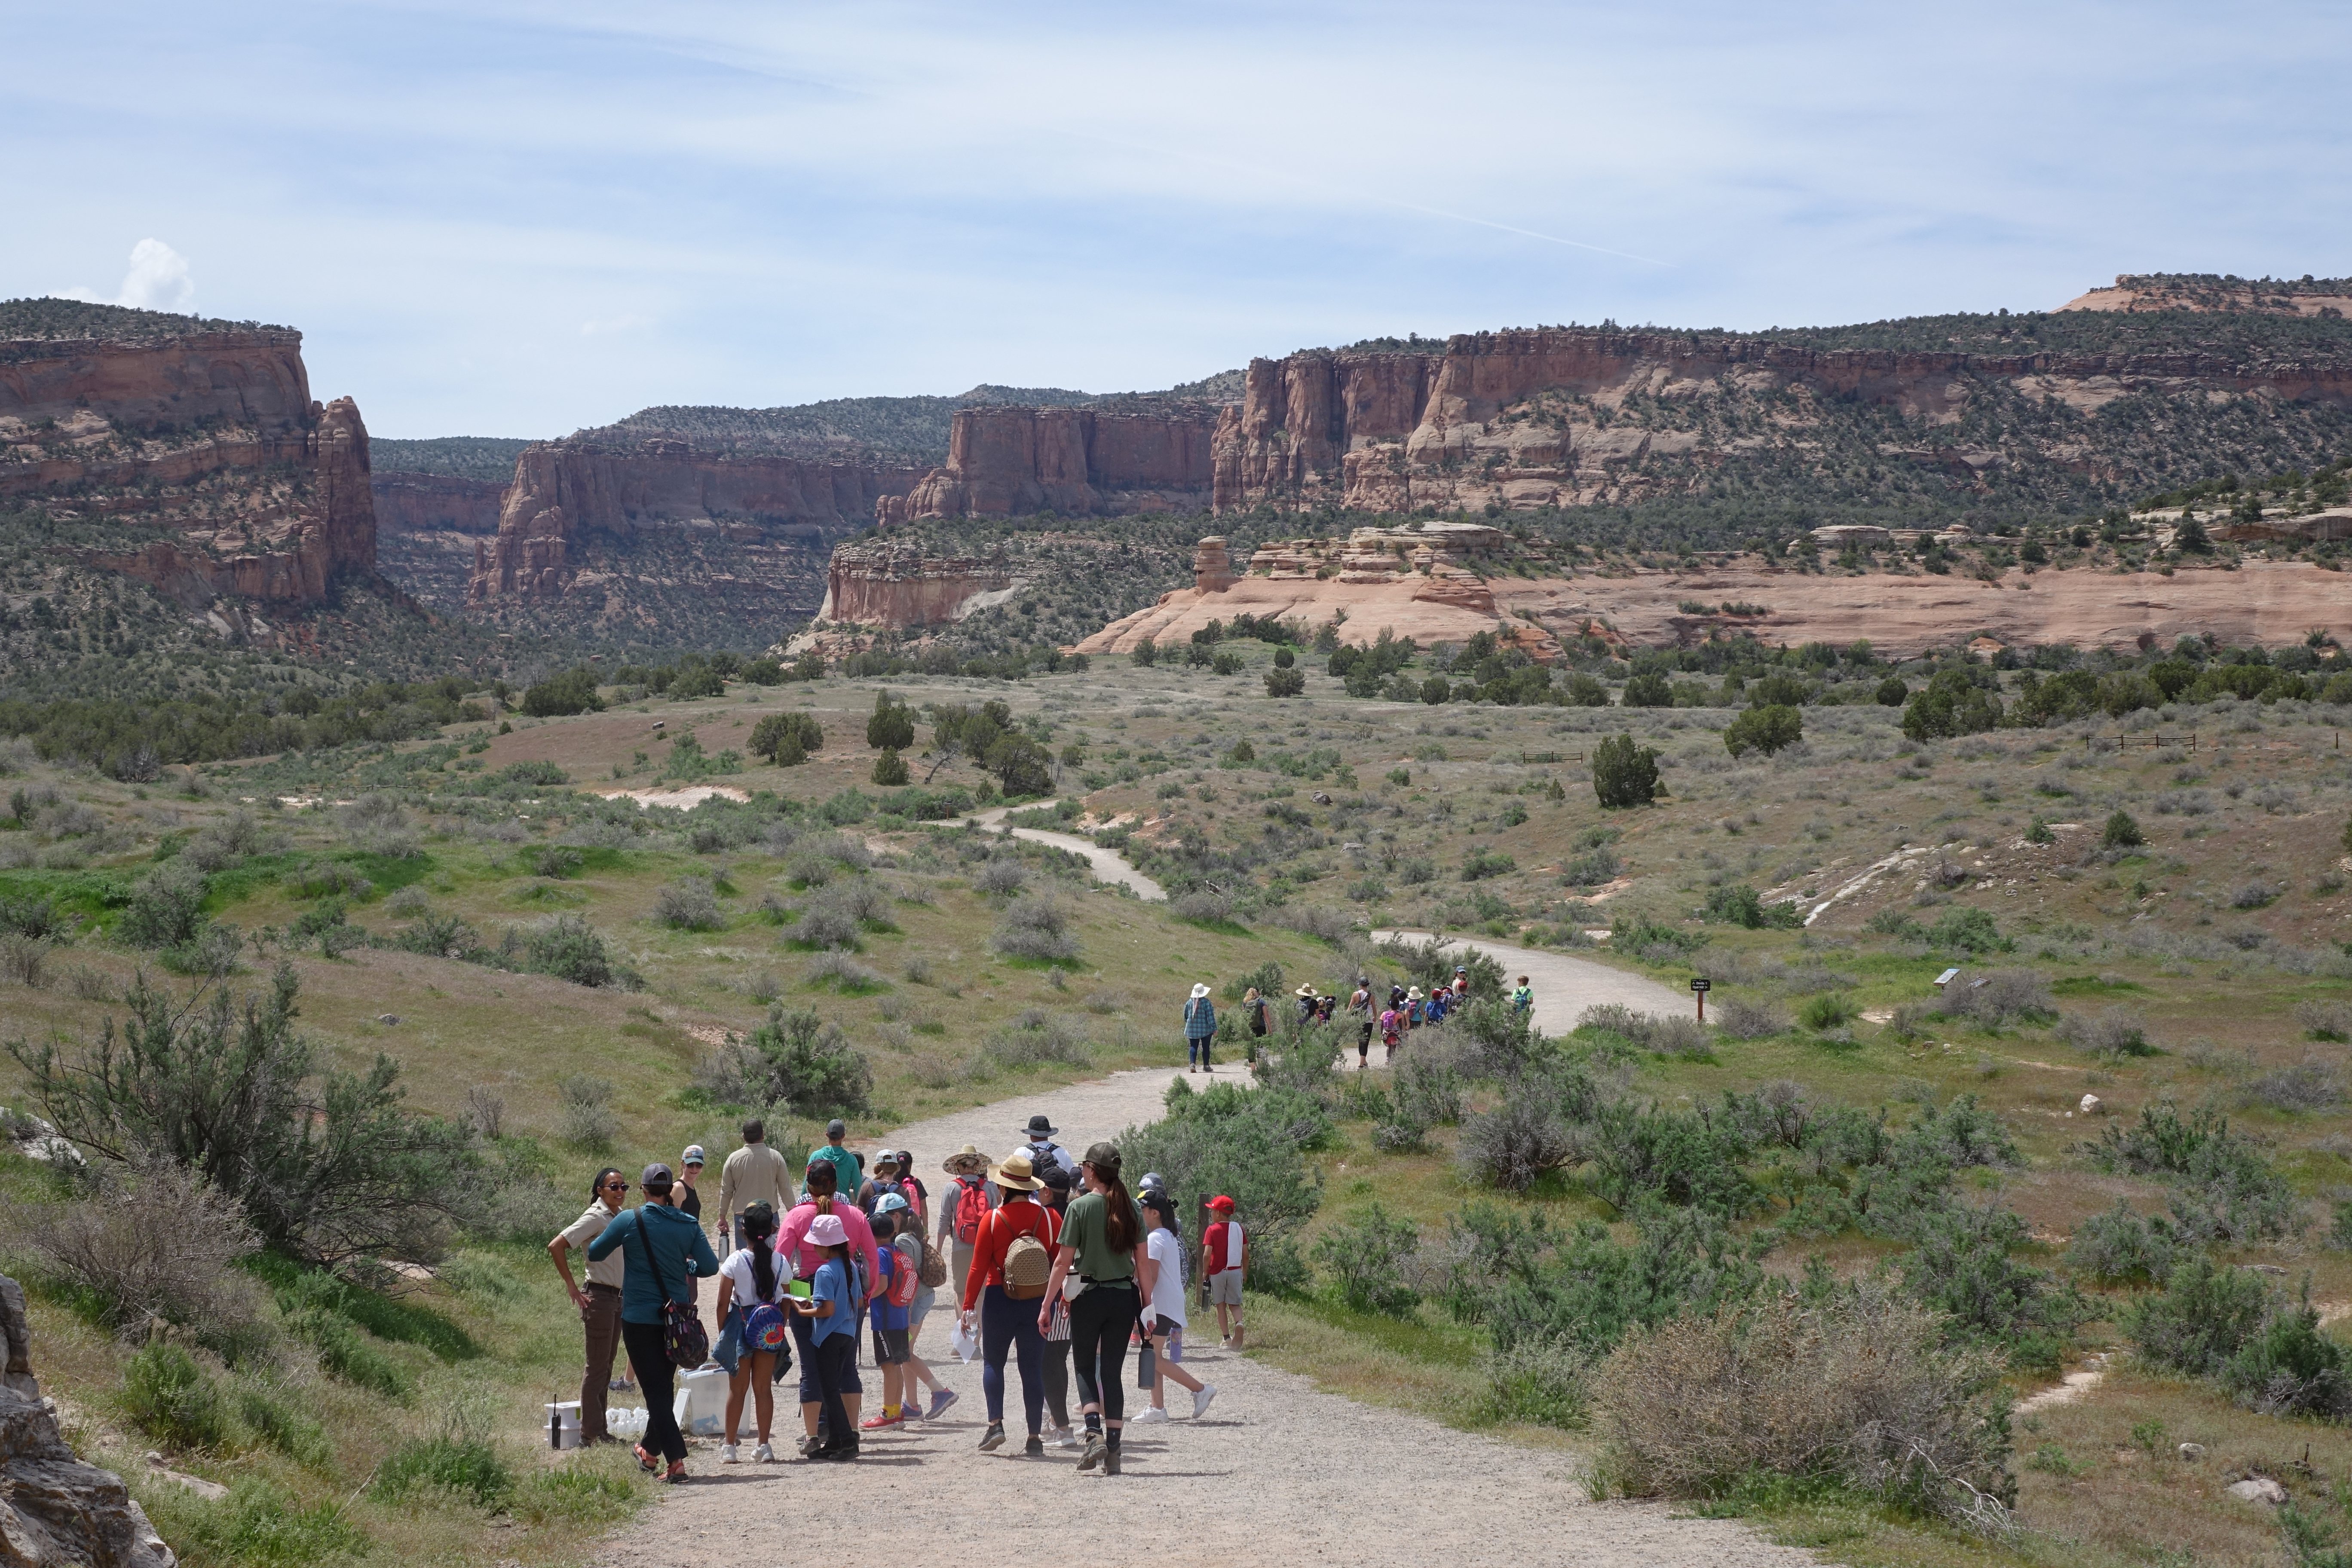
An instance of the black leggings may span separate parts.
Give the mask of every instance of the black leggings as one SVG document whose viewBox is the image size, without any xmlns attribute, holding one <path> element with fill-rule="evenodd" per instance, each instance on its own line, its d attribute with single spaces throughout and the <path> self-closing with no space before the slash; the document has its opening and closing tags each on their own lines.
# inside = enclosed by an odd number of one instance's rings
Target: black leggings
<svg viewBox="0 0 2352 1568">
<path fill-rule="evenodd" d="M 666 1348 L 664 1329 L 660 1323 L 642 1324 L 625 1321 L 621 1326 L 623 1342 L 637 1375 L 646 1403 L 647 1424 L 642 1447 L 649 1453 L 657 1454 L 674 1463 L 687 1458 L 687 1445 L 677 1428 L 673 1409 L 675 1370 Z"/>
<path fill-rule="evenodd" d="M 1067 1429 L 1071 1426 L 1067 1407 L 1071 1363 L 1071 1344 L 1070 1341 L 1047 1339 L 1043 1342 L 1043 1361 L 1045 1402 L 1056 1428 Z"/>
<path fill-rule="evenodd" d="M 828 1448 L 856 1447 L 859 1441 L 859 1429 L 849 1421 L 844 1398 L 845 1384 L 854 1369 L 858 1335 L 853 1330 L 835 1332 L 815 1344 L 811 1357 L 820 1387 L 820 1417 Z"/>
<path fill-rule="evenodd" d="M 1138 1319 L 1139 1298 L 1132 1280 L 1090 1286 L 1070 1304 L 1072 1363 L 1082 1405 L 1099 1405 L 1106 1421 L 1122 1421 L 1124 1405 L 1123 1370 L 1129 1342 Z"/>
</svg>

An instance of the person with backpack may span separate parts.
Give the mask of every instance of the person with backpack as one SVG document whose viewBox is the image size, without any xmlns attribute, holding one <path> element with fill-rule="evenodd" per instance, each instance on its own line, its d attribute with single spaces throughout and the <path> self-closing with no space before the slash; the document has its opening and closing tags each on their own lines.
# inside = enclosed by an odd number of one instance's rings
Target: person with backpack
<svg viewBox="0 0 2352 1568">
<path fill-rule="evenodd" d="M 1395 1002 L 1389 1008 L 1381 1013 L 1379 1025 L 1385 1048 L 1384 1065 L 1392 1063 L 1394 1052 L 1405 1027 L 1403 1015 Z"/>
<path fill-rule="evenodd" d="M 1041 1173 L 1049 1165 L 1057 1166 L 1076 1175 L 1076 1161 L 1066 1149 L 1052 1141 L 1059 1130 L 1054 1127 L 1049 1117 L 1043 1113 L 1033 1114 L 1023 1131 L 1027 1140 L 1027 1149 L 1033 1172 Z"/>
<path fill-rule="evenodd" d="M 898 1169 L 897 1177 L 902 1194 L 908 1199 L 919 1241 L 923 1234 L 923 1227 L 928 1225 L 930 1213 L 929 1187 L 915 1174 L 913 1152 L 902 1147 L 895 1152 Z"/>
<path fill-rule="evenodd" d="M 1024 1454 L 1041 1458 L 1044 1396 L 1043 1336 L 1048 1324 L 1040 1308 L 1060 1227 L 1055 1214 L 1034 1200 L 1040 1184 L 1024 1148 L 989 1171 L 990 1179 L 1003 1194 L 1004 1203 L 988 1215 L 980 1230 L 961 1305 L 967 1331 L 977 1318 L 983 1357 L 982 1383 L 989 1424 L 978 1447 L 987 1453 L 1004 1445 L 1004 1363 L 1009 1352 L 1017 1358 L 1028 1434 Z"/>
<path fill-rule="evenodd" d="M 1333 1022 L 1338 1003 L 1336 993 L 1321 994 L 1317 1000 L 1313 1021 L 1318 1024 L 1327 1025 Z"/>
<path fill-rule="evenodd" d="M 899 1251 L 916 1279 L 914 1293 L 908 1306 L 908 1354 L 901 1391 L 908 1417 L 936 1418 L 957 1401 L 959 1395 L 941 1384 L 916 1347 L 926 1320 L 936 1305 L 939 1285 L 945 1282 L 946 1262 L 925 1242 L 919 1211 L 901 1194 L 877 1203 L 877 1221 L 887 1220 L 891 1225 L 887 1245 Z M 931 1390 L 929 1409 L 918 1410 L 914 1398 L 921 1386 Z M 902 1161 L 910 1157 L 907 1151 L 899 1151 Z M 877 1238 L 884 1235 L 877 1223 Z"/>
<path fill-rule="evenodd" d="M 1297 1023 L 1303 1026 L 1314 1021 L 1320 1001 L 1312 983 L 1305 983 L 1294 994 L 1297 1001 Z"/>
<path fill-rule="evenodd" d="M 646 1200 L 638 1208 L 616 1215 L 586 1247 L 591 1265 L 619 1251 L 625 1262 L 620 1332 L 641 1383 L 649 1418 L 644 1441 L 634 1447 L 637 1460 L 650 1474 L 668 1466 L 661 1479 L 673 1485 L 685 1479 L 687 1448 L 673 1415 L 675 1373 L 679 1365 L 698 1366 L 707 1355 L 707 1341 L 694 1306 L 693 1280 L 718 1273 L 719 1263 L 699 1224 L 674 1206 L 675 1176 L 667 1165 L 655 1163 L 643 1168 L 640 1185 Z"/>
<path fill-rule="evenodd" d="M 1068 1300 L 1073 1361 L 1086 1421 L 1086 1442 L 1076 1468 L 1083 1473 L 1100 1465 L 1108 1475 L 1120 1474 L 1124 1399 L 1122 1373 L 1129 1338 L 1136 1331 L 1142 1302 L 1138 1290 L 1138 1260 L 1144 1256 L 1146 1230 L 1141 1210 L 1120 1179 L 1121 1157 L 1116 1145 L 1104 1142 L 1091 1144 L 1080 1164 L 1088 1191 L 1070 1205 L 1035 1324 L 1042 1334 L 1050 1323 L 1050 1299 L 1064 1293 L 1066 1281 L 1074 1275 L 1079 1282 L 1076 1295 Z"/>
<path fill-rule="evenodd" d="M 1424 1006 L 1424 1021 L 1428 1026 L 1441 1025 L 1450 1010 L 1451 990 L 1441 984 L 1433 991 Z"/>
<path fill-rule="evenodd" d="M 881 1196 L 894 1194 L 904 1194 L 905 1187 L 900 1178 L 901 1168 L 895 1152 L 886 1149 L 877 1152 L 873 1159 L 872 1174 L 858 1188 L 858 1207 L 871 1219 Z"/>
<path fill-rule="evenodd" d="M 1194 984 L 1183 1010 L 1183 1021 L 1188 1050 L 1188 1071 L 1213 1072 L 1211 1058 L 1217 1021 L 1208 984 Z"/>
<path fill-rule="evenodd" d="M 1046 1407 L 1055 1429 L 1048 1437 L 1049 1446 L 1066 1449 L 1077 1444 L 1068 1413 L 1071 1343 L 1066 1302 L 1050 1302 L 1043 1349 Z M 1065 1215 L 1076 1183 L 1072 1173 L 1056 1166 L 1037 1171 L 1041 1185 L 1036 1200 L 1054 1213 L 1058 1226 Z"/>
<path fill-rule="evenodd" d="M 813 1442 L 803 1454 L 811 1461 L 846 1461 L 857 1458 L 860 1441 L 853 1411 L 846 1402 L 846 1386 L 855 1376 L 855 1357 L 860 1311 L 845 1215 L 856 1211 L 846 1206 L 814 1217 L 808 1226 L 803 1245 L 819 1257 L 808 1299 L 786 1298 L 796 1322 L 807 1323 L 820 1399 L 824 1440 Z"/>
<path fill-rule="evenodd" d="M 898 1426 L 905 1420 L 914 1394 L 908 1365 L 912 1358 L 909 1340 L 910 1309 L 919 1289 L 919 1243 L 912 1255 L 897 1247 L 898 1227 L 908 1212 L 905 1197 L 894 1190 L 882 1199 L 889 1207 L 877 1210 L 873 1222 L 877 1239 L 881 1286 L 868 1304 L 874 1358 L 881 1372 L 884 1401 L 881 1412 L 861 1423 L 861 1431 L 881 1430 Z"/>
<path fill-rule="evenodd" d="M 833 1164 L 836 1176 L 835 1191 L 840 1194 L 855 1194 L 859 1192 L 864 1177 L 863 1161 L 860 1155 L 845 1148 L 845 1124 L 841 1119 L 834 1119 L 828 1124 L 826 1131 L 827 1142 L 811 1152 L 810 1160 L 824 1159 Z"/>
<path fill-rule="evenodd" d="M 758 1438 L 754 1462 L 774 1463 L 772 1437 L 776 1361 L 793 1344 L 789 1319 L 782 1303 L 788 1298 L 791 1275 L 772 1247 L 778 1222 L 774 1210 L 765 1203 L 753 1204 L 741 1216 L 745 1240 L 719 1267 L 716 1315 L 722 1327 L 722 1351 L 730 1331 L 738 1349 L 730 1373 L 720 1463 L 739 1464 L 738 1433 L 747 1394 L 754 1399 Z"/>
<path fill-rule="evenodd" d="M 1193 1394 L 1193 1419 L 1202 1416 L 1218 1392 L 1216 1386 L 1195 1378 L 1181 1368 L 1182 1337 L 1186 1323 L 1183 1243 L 1176 1227 L 1175 1201 L 1163 1190 L 1150 1190 L 1139 1195 L 1149 1228 L 1139 1289 L 1144 1304 L 1145 1343 L 1153 1350 L 1150 1407 L 1136 1419 L 1139 1425 L 1167 1422 L 1166 1386 L 1171 1381 Z"/>
<path fill-rule="evenodd" d="M 1229 1349 L 1244 1348 L 1243 1285 L 1248 1254 L 1244 1228 L 1234 1217 L 1236 1204 L 1230 1196 L 1220 1194 L 1208 1200 L 1206 1206 L 1216 1217 L 1205 1227 L 1202 1245 L 1203 1274 L 1207 1302 L 1215 1309 L 1223 1345 Z"/>
<path fill-rule="evenodd" d="M 837 1195 L 835 1163 L 814 1154 L 803 1177 L 809 1196 L 784 1217 L 777 1239 L 777 1250 L 792 1260 L 792 1272 L 799 1279 L 813 1279 L 824 1259 L 822 1245 L 810 1238 L 817 1221 L 831 1216 L 840 1223 L 849 1248 L 848 1281 L 856 1288 L 847 1321 L 852 1351 L 865 1315 L 865 1303 L 879 1288 L 879 1261 L 870 1225 L 854 1204 Z M 797 1314 L 792 1321 L 801 1365 L 799 1395 L 804 1427 L 803 1454 L 840 1440 L 840 1428 L 820 1429 L 824 1384 L 815 1360 L 816 1338 L 810 1317 Z M 840 1392 L 851 1421 L 856 1422 L 862 1405 L 862 1385 L 853 1352 L 843 1363 Z"/>
<path fill-rule="evenodd" d="M 1254 1040 L 1263 1040 L 1269 1034 L 1271 1026 L 1270 1005 L 1256 986 L 1247 988 L 1242 1004 L 1244 1019 Z"/>
<path fill-rule="evenodd" d="M 979 1232 L 992 1206 L 986 1178 L 990 1161 L 974 1145 L 969 1144 L 943 1163 L 943 1171 L 954 1184 L 943 1193 L 935 1228 L 935 1242 L 950 1255 L 950 1279 L 959 1303 L 962 1300 Z"/>
<path fill-rule="evenodd" d="M 1524 1016 L 1531 1011 L 1534 999 L 1528 975 L 1522 974 L 1517 979 L 1517 984 L 1511 994 L 1511 1005 L 1515 1015 Z"/>
<path fill-rule="evenodd" d="M 1349 1003 L 1349 1010 L 1359 1016 L 1359 1071 L 1368 1068 L 1369 1048 L 1377 1023 L 1376 1012 L 1369 977 L 1359 975 L 1357 987 Z"/>
</svg>

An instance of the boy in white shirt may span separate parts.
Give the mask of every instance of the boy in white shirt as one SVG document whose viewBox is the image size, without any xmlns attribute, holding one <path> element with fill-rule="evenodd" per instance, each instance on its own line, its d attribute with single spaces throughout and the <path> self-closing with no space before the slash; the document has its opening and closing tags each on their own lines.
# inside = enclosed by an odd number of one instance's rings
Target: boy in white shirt
<svg viewBox="0 0 2352 1568">
<path fill-rule="evenodd" d="M 1182 1242 L 1174 1228 L 1174 1204 L 1162 1189 L 1146 1189 L 1139 1200 L 1151 1227 L 1146 1239 L 1146 1257 L 1139 1260 L 1147 1305 L 1141 1316 L 1142 1331 L 1148 1346 L 1156 1344 L 1156 1375 L 1151 1387 L 1151 1407 L 1136 1420 L 1139 1425 L 1168 1421 L 1164 1405 L 1166 1384 L 1172 1381 L 1193 1393 L 1193 1418 L 1202 1416 L 1218 1390 L 1192 1377 L 1180 1366 L 1185 1315 Z"/>
</svg>

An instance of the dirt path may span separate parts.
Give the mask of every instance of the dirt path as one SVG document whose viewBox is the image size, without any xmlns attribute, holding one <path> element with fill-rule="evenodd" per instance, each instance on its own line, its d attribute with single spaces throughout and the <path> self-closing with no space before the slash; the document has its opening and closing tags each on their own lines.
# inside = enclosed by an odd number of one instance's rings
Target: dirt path
<svg viewBox="0 0 2352 1568">
<path fill-rule="evenodd" d="M 1473 937 L 1445 939 L 1448 950 L 1474 948 L 1491 955 L 1505 966 L 1507 988 L 1516 984 L 1517 974 L 1528 974 L 1535 995 L 1534 1016 L 1538 1027 L 1553 1036 L 1570 1032 L 1585 1007 L 1613 1002 L 1649 1014 L 1677 1014 L 1695 1010 L 1692 997 L 1645 979 L 1589 960 Z M 1399 936 L 1416 943 L 1432 934 L 1423 931 L 1374 931 L 1375 941 Z"/>
<path fill-rule="evenodd" d="M 1051 1449 L 1042 1461 L 975 1451 L 985 1424 L 979 1364 L 958 1365 L 947 1352 L 945 1310 L 932 1318 L 919 1346 L 961 1399 L 938 1424 L 870 1436 L 854 1467 L 718 1465 L 715 1444 L 694 1445 L 690 1484 L 673 1490 L 606 1544 L 596 1562 L 613 1568 L 673 1561 L 701 1568 L 761 1568 L 782 1561 L 866 1562 L 881 1539 L 901 1542 L 892 1554 L 982 1563 L 1035 1561 L 1135 1562 L 1139 1548 L 1218 1568 L 1297 1568 L 1301 1563 L 1347 1563 L 1351 1568 L 1527 1568 L 1531 1562 L 1717 1568 L 1810 1568 L 1811 1554 L 1765 1543 L 1735 1522 L 1675 1518 L 1663 1507 L 1591 1503 L 1569 1458 L 1453 1431 L 1407 1413 L 1360 1405 L 1214 1345 L 1187 1351 L 1186 1364 L 1221 1391 L 1206 1418 L 1131 1429 L 1120 1479 L 1076 1475 L 1071 1452 Z M 1159 1115 L 1166 1085 L 1181 1069 L 1148 1069 L 1004 1101 L 899 1129 L 886 1142 L 912 1150 L 928 1182 L 945 1157 L 969 1141 L 1001 1157 L 1016 1146 L 1028 1116 L 1044 1110 L 1075 1148 Z M 777 1418 L 785 1453 L 798 1425 L 788 1384 Z M 1129 1363 L 1130 1412 L 1146 1405 Z M 1017 1372 L 1007 1401 L 1019 1427 Z"/>
<path fill-rule="evenodd" d="M 1122 856 L 1083 837 L 1026 827 L 1011 829 L 1015 837 L 1053 847 L 1087 858 L 1097 880 L 1128 886 L 1146 901 L 1164 901 L 1168 896 L 1160 885 L 1139 871 Z M 995 807 L 972 814 L 969 819 L 989 828 L 997 826 L 1014 807 Z"/>
</svg>

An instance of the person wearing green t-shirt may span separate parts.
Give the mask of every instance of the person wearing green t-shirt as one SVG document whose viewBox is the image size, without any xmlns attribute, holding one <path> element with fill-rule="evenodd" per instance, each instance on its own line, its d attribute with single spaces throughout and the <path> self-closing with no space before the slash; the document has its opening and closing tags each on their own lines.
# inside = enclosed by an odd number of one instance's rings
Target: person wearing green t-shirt
<svg viewBox="0 0 2352 1568">
<path fill-rule="evenodd" d="M 864 1179 L 864 1173 L 857 1156 L 843 1146 L 846 1125 L 836 1118 L 829 1123 L 826 1131 L 827 1142 L 811 1152 L 810 1160 L 824 1159 L 833 1164 L 836 1173 L 836 1193 L 846 1195 L 856 1194 Z"/>
<path fill-rule="evenodd" d="M 1051 1303 L 1069 1275 L 1076 1273 L 1082 1289 L 1069 1303 L 1072 1361 L 1083 1405 L 1087 1434 L 1077 1469 L 1089 1470 L 1100 1465 L 1107 1474 L 1119 1474 L 1124 1392 L 1122 1372 L 1129 1336 L 1137 1331 L 1141 1304 L 1137 1283 L 1137 1258 L 1142 1255 L 1147 1233 L 1141 1211 L 1122 1181 L 1120 1151 L 1108 1142 L 1090 1146 L 1079 1167 L 1088 1192 L 1068 1205 L 1039 1319 L 1041 1333 L 1049 1326 Z M 1140 1330 L 1148 1343 L 1152 1331 L 1148 1321 Z"/>
</svg>

